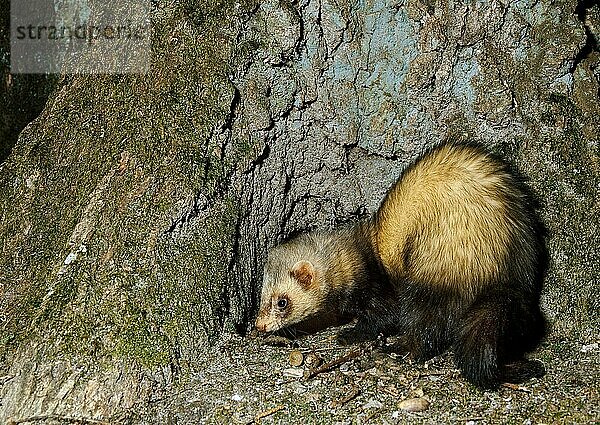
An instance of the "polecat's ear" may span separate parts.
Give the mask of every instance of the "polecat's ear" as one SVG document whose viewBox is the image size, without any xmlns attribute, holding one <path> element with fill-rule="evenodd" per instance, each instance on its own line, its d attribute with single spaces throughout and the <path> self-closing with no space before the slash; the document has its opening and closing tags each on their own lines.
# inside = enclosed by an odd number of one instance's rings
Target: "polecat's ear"
<svg viewBox="0 0 600 425">
<path fill-rule="evenodd" d="M 298 282 L 304 289 L 309 289 L 315 282 L 315 270 L 313 265 L 310 261 L 301 260 L 294 265 L 291 270 L 291 274 Z"/>
</svg>

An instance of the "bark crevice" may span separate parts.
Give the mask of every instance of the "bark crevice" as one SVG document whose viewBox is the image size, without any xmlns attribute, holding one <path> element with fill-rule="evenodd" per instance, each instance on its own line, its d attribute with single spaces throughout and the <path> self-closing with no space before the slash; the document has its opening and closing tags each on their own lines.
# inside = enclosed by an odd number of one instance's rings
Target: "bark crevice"
<svg viewBox="0 0 600 425">
<path fill-rule="evenodd" d="M 573 60 L 573 63 L 570 69 L 570 73 L 573 74 L 582 61 L 590 57 L 595 52 L 600 52 L 598 35 L 594 33 L 588 24 L 587 21 L 588 10 L 595 7 L 600 9 L 600 0 L 579 0 L 576 7 L 575 12 L 577 18 L 583 26 L 585 33 L 585 41 L 583 45 L 579 50 Z"/>
</svg>

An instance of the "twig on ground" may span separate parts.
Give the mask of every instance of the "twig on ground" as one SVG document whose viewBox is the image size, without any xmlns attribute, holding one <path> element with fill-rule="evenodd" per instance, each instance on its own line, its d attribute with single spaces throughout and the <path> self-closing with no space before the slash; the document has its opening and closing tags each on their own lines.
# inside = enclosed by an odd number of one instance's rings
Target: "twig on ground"
<svg viewBox="0 0 600 425">
<path fill-rule="evenodd" d="M 354 350 L 347 354 L 327 363 L 312 371 L 308 375 L 306 379 L 310 379 L 321 373 L 327 372 L 347 362 L 356 358 L 362 354 L 363 350 Z"/>
<path fill-rule="evenodd" d="M 259 424 L 261 423 L 261 419 L 271 415 L 284 409 L 284 405 L 279 405 L 275 407 L 264 411 L 257 414 L 254 418 L 254 419 L 250 424 L 254 423 L 255 424 Z"/>
</svg>

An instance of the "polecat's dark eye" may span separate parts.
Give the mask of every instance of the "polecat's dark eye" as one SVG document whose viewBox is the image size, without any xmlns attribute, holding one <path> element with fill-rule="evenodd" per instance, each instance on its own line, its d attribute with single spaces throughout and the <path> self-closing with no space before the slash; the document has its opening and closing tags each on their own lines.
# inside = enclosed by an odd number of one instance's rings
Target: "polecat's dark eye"
<svg viewBox="0 0 600 425">
<path fill-rule="evenodd" d="M 280 309 L 285 309 L 287 307 L 288 303 L 287 299 L 283 298 L 280 298 L 277 303 L 277 307 Z"/>
</svg>

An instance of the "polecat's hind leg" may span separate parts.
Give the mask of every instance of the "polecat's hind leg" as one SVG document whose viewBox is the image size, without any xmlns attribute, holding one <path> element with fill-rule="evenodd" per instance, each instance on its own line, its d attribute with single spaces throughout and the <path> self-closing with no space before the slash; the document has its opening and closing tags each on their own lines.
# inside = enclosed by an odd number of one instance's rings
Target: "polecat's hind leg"
<svg viewBox="0 0 600 425">
<path fill-rule="evenodd" d="M 505 325 L 501 319 L 504 315 L 503 306 L 493 301 L 487 301 L 472 307 L 464 317 L 459 329 L 453 349 L 456 364 L 466 379 L 475 384 L 485 388 L 492 388 L 497 386 L 499 382 L 498 353 L 498 346 L 501 335 L 504 331 Z"/>
<path fill-rule="evenodd" d="M 522 383 L 533 378 L 539 378 L 545 375 L 546 370 L 542 362 L 538 360 L 520 359 L 501 366 L 500 371 L 500 377 L 502 382 L 512 383 L 517 384 Z"/>
<path fill-rule="evenodd" d="M 543 373 L 543 366 L 536 362 L 525 360 L 524 355 L 536 345 L 543 335 L 544 321 L 537 305 L 522 304 L 522 294 L 491 293 L 481 297 L 468 309 L 458 327 L 454 350 L 455 361 L 466 379 L 482 388 L 495 388 L 502 382 L 520 382 Z"/>
</svg>

